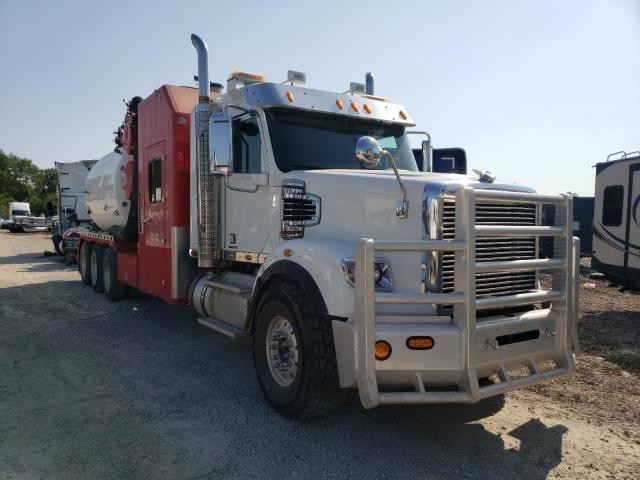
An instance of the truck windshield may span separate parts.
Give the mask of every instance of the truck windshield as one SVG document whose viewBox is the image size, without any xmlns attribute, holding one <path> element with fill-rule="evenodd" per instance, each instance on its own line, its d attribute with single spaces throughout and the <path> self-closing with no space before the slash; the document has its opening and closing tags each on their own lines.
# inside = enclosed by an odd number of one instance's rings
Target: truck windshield
<svg viewBox="0 0 640 480">
<path fill-rule="evenodd" d="M 26 210 L 12 210 L 11 215 L 18 216 L 29 216 L 29 212 Z"/>
<path fill-rule="evenodd" d="M 271 108 L 266 110 L 269 132 L 277 166 L 282 171 L 317 169 L 363 169 L 355 157 L 355 145 L 360 136 L 370 136 L 378 140 L 382 148 L 388 151 L 395 159 L 399 170 L 418 171 L 410 145 L 403 126 L 376 121 L 353 118 L 335 114 L 319 113 L 283 108 Z M 376 170 L 392 169 L 390 162 L 383 156 Z"/>
</svg>

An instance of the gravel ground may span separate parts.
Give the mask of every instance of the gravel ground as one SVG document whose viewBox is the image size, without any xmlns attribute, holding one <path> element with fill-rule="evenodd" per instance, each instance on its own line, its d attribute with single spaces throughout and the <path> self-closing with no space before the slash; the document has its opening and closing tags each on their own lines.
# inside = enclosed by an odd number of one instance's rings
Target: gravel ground
<svg viewBox="0 0 640 480">
<path fill-rule="evenodd" d="M 60 258 L 41 255 L 52 244 L 40 234 L 11 234 L 0 230 L 0 478 L 22 479 L 127 478 L 135 479 L 220 478 L 577 478 L 640 478 L 640 294 L 620 291 L 603 280 L 589 280 L 586 269 L 583 281 L 595 284 L 595 288 L 582 288 L 580 333 L 583 351 L 578 357 L 579 374 L 468 406 L 388 407 L 364 411 L 355 399 L 334 415 L 306 422 L 291 421 L 272 412 L 263 400 L 254 374 L 249 342 L 230 339 L 198 326 L 191 311 L 144 297 L 113 304 L 80 283 L 76 269 L 65 266 Z"/>
</svg>

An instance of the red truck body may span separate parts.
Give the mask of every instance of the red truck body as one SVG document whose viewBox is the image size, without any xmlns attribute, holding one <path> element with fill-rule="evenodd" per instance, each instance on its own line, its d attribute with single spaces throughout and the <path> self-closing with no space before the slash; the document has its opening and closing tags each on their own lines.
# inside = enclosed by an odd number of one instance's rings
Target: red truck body
<svg viewBox="0 0 640 480">
<path fill-rule="evenodd" d="M 193 88 L 163 85 L 138 105 L 138 139 L 134 139 L 137 150 L 138 207 L 138 241 L 119 241 L 107 233 L 80 232 L 80 250 L 86 242 L 103 247 L 111 247 L 117 254 L 118 280 L 141 291 L 162 298 L 166 303 L 183 304 L 188 302 L 186 295 L 180 294 L 176 284 L 177 277 L 172 265 L 176 248 L 174 230 L 180 228 L 188 230 L 190 223 L 190 202 L 189 193 L 190 171 L 190 113 L 198 100 L 198 90 Z"/>
</svg>

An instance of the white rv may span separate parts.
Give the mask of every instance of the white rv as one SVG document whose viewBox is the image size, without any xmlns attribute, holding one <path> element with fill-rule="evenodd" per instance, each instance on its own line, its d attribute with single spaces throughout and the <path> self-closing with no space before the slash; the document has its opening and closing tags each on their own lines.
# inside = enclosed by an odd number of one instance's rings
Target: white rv
<svg viewBox="0 0 640 480">
<path fill-rule="evenodd" d="M 640 288 L 640 151 L 631 153 L 617 152 L 608 156 L 607 161 L 596 164 L 595 199 L 593 234 L 592 268 L 606 274 L 609 279 L 634 288 Z"/>
</svg>

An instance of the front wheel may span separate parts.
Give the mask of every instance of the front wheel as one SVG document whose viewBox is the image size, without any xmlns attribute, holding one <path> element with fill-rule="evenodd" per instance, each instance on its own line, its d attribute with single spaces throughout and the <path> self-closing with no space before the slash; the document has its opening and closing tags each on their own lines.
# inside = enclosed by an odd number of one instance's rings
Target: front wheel
<svg viewBox="0 0 640 480">
<path fill-rule="evenodd" d="M 339 387 L 337 365 L 331 323 L 309 302 L 304 293 L 297 285 L 290 283 L 283 283 L 269 287 L 259 304 L 256 319 L 253 348 L 254 360 L 260 386 L 267 400 L 276 411 L 289 416 L 302 417 L 315 416 L 334 409 L 344 402 L 347 392 Z"/>
</svg>

